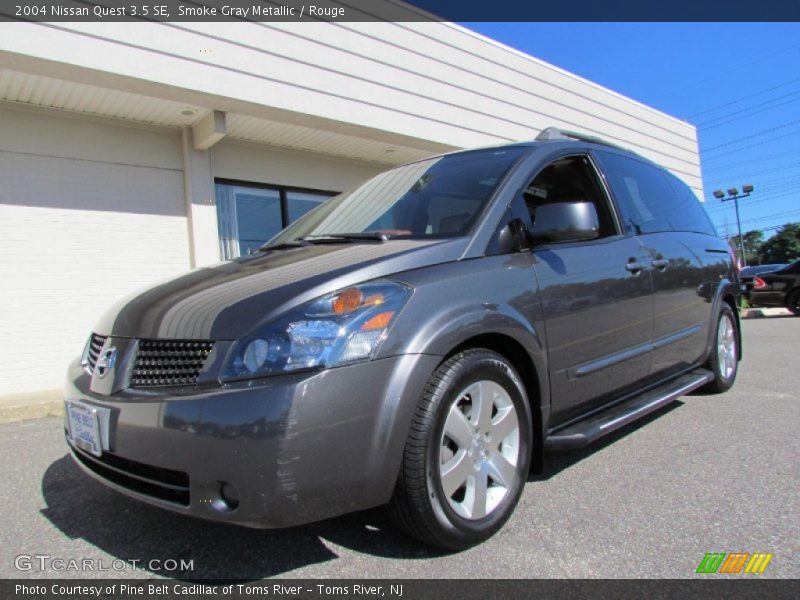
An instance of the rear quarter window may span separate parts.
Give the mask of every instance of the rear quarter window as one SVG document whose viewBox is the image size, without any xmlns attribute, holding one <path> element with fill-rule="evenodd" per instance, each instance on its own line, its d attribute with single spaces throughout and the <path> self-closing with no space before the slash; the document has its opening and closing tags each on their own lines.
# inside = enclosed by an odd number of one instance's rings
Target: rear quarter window
<svg viewBox="0 0 800 600">
<path fill-rule="evenodd" d="M 625 227 L 632 234 L 643 234 L 670 231 L 680 231 L 695 232 L 716 236 L 717 232 L 700 202 L 690 188 L 678 178 L 662 168 L 634 158 L 608 152 L 598 151 L 610 187 L 625 217 Z"/>
</svg>

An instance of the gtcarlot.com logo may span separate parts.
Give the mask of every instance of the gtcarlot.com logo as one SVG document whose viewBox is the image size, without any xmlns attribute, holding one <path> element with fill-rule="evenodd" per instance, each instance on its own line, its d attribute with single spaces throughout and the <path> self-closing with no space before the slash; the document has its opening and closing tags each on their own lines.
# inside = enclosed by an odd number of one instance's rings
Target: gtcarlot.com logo
<svg viewBox="0 0 800 600">
<path fill-rule="evenodd" d="M 43 554 L 21 554 L 15 557 L 14 564 L 16 569 L 20 571 L 83 572 L 133 571 L 142 570 L 168 572 L 186 572 L 194 570 L 193 559 L 163 559 L 159 558 L 147 560 L 131 559 L 124 560 L 120 559 L 107 560 L 94 558 L 69 558 L 59 557 Z"/>
<path fill-rule="evenodd" d="M 738 574 L 742 573 L 755 574 L 763 574 L 773 557 L 772 553 L 756 553 L 734 552 L 732 553 L 706 553 L 696 570 L 696 573 L 707 574 L 717 573 L 722 574 Z"/>
</svg>

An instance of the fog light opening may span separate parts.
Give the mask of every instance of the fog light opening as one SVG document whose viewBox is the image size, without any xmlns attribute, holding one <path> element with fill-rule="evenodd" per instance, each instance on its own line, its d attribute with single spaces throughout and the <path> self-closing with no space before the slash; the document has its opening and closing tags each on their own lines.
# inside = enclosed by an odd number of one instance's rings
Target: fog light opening
<svg viewBox="0 0 800 600">
<path fill-rule="evenodd" d="M 233 484 L 225 481 L 219 481 L 216 487 L 216 498 L 212 502 L 212 506 L 217 510 L 222 512 L 227 511 L 233 511 L 237 509 L 240 503 L 240 498 L 238 490 Z"/>
</svg>

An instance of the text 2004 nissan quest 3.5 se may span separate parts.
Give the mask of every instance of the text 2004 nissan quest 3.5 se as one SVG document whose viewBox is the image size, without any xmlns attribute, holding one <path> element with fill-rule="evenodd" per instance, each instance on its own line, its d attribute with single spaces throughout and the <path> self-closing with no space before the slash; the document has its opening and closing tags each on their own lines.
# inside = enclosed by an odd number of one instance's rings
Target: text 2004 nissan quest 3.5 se
<svg viewBox="0 0 800 600">
<path fill-rule="evenodd" d="M 533 142 L 447 154 L 395 168 L 327 201 L 285 229 L 255 253 L 161 283 L 119 303 L 98 322 L 81 357 L 70 366 L 66 388 L 68 444 L 77 463 L 92 477 L 125 494 L 183 514 L 254 527 L 286 527 L 385 504 L 398 527 L 428 544 L 458 550 L 490 538 L 513 513 L 530 470 L 541 470 L 546 450 L 582 447 L 693 390 L 724 393 L 735 380 L 741 345 L 737 311 L 738 279 L 731 257 L 692 191 L 671 173 L 634 154 L 587 136 L 547 129 Z"/>
</svg>

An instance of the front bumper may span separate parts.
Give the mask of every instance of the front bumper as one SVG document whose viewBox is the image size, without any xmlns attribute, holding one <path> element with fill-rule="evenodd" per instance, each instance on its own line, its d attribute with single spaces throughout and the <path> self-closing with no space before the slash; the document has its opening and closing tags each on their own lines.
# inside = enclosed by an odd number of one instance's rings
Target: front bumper
<svg viewBox="0 0 800 600">
<path fill-rule="evenodd" d="M 131 497 L 184 514 L 254 527 L 286 527 L 385 504 L 392 495 L 413 413 L 424 385 L 441 358 L 429 355 L 404 355 L 311 373 L 280 376 L 222 386 L 198 388 L 190 392 L 165 388 L 159 391 L 125 390 L 107 396 L 90 391 L 91 378 L 76 360 L 70 367 L 64 395 L 68 398 L 110 410 L 103 443 L 107 450 L 98 458 L 69 445 L 75 462 L 92 477 Z M 235 486 L 240 503 L 232 510 L 220 498 L 222 482 Z"/>
</svg>

